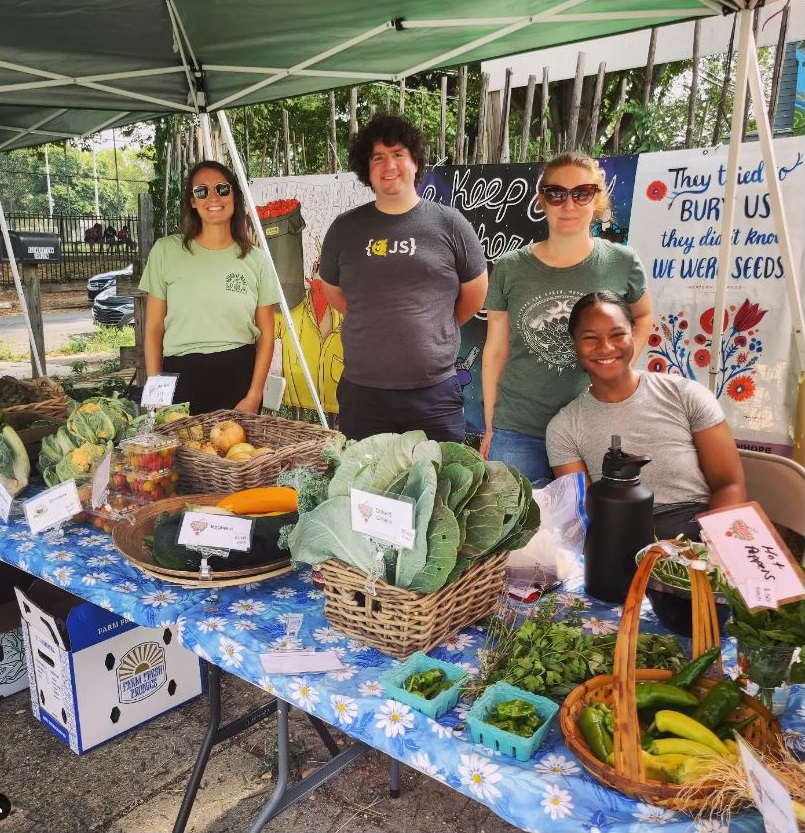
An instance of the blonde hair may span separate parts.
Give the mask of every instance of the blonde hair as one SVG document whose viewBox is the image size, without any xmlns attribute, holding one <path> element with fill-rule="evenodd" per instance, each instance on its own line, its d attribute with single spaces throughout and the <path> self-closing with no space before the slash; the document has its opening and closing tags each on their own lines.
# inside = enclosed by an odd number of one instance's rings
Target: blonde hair
<svg viewBox="0 0 805 833">
<path fill-rule="evenodd" d="M 550 159 L 546 164 L 542 172 L 541 183 L 543 187 L 552 184 L 550 177 L 557 169 L 573 166 L 585 169 L 591 174 L 592 184 L 599 185 L 599 190 L 594 199 L 594 221 L 607 221 L 612 219 L 613 213 L 611 201 L 607 190 L 605 173 L 596 159 L 581 151 L 566 151 Z"/>
</svg>

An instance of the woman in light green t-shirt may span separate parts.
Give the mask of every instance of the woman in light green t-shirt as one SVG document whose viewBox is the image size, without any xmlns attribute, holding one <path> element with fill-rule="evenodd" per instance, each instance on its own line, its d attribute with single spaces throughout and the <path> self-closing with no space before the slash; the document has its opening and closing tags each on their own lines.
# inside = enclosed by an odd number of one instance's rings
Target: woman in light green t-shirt
<svg viewBox="0 0 805 833">
<path fill-rule="evenodd" d="M 183 191 L 180 233 L 158 240 L 150 253 L 139 288 L 148 293 L 145 329 L 145 361 L 147 375 L 179 373 L 174 402 L 189 402 L 192 415 L 223 408 L 259 413 L 274 346 L 273 304 L 279 300 L 277 275 L 268 257 L 251 242 L 242 192 L 232 172 L 220 163 L 208 160 L 199 163 L 189 172 Z"/>
</svg>

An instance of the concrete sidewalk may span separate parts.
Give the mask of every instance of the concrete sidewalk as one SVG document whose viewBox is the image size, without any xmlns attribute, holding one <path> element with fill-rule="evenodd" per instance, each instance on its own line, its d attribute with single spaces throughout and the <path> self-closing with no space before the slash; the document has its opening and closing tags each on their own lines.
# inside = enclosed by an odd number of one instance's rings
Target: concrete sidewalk
<svg viewBox="0 0 805 833">
<path fill-rule="evenodd" d="M 172 830 L 206 725 L 208 704 L 204 696 L 79 757 L 32 717 L 28 690 L 0 700 L 0 791 L 12 801 L 12 813 L 0 823 L 0 833 L 83 833 L 87 831 L 110 833 L 168 833 Z M 375 751 L 358 760 L 327 784 L 274 819 L 263 830 L 275 833 L 301 833 L 309 831 L 369 833 L 434 833 L 451 831 L 473 833 L 513 833 L 517 830 L 477 802 L 403 765 L 401 798 L 391 799 L 388 793 L 388 759 Z M 190 833 L 229 833 L 247 830 L 274 787 L 270 772 L 276 737 L 274 721 L 271 717 L 214 749 L 186 829 Z M 292 758 L 304 775 L 327 757 L 326 749 L 305 716 L 294 709 L 291 714 Z M 226 721 L 266 701 L 265 693 L 235 677 L 222 672 L 222 699 Z M 340 742 L 344 737 L 334 730 L 334 735 Z"/>
</svg>

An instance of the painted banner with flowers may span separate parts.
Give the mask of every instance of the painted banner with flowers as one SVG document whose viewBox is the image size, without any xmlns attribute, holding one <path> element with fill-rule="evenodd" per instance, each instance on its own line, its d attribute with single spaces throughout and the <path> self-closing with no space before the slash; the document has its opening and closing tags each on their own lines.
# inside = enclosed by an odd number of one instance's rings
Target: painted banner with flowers
<svg viewBox="0 0 805 833">
<path fill-rule="evenodd" d="M 713 348 L 714 306 L 728 151 L 726 147 L 640 155 L 635 176 L 629 239 L 645 265 L 654 307 L 654 329 L 640 363 L 652 371 L 680 374 L 708 385 L 708 370 Z M 792 351 L 792 323 L 787 299 L 784 270 L 768 190 L 768 175 L 758 143 L 741 147 L 731 258 L 726 271 L 727 287 L 722 339 L 714 391 L 741 446 L 789 455 L 795 407 L 797 360 Z M 781 186 L 801 294 L 805 240 L 805 140 L 799 137 L 774 141 L 778 178 Z"/>
</svg>

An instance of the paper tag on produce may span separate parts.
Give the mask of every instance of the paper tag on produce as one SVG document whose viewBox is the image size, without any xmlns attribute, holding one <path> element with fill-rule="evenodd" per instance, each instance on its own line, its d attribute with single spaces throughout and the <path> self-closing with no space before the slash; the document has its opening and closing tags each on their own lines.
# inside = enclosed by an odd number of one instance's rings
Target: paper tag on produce
<svg viewBox="0 0 805 833">
<path fill-rule="evenodd" d="M 405 498 L 392 498 L 367 491 L 350 488 L 351 524 L 354 531 L 403 549 L 410 549 L 414 546 L 415 534 L 413 516 L 414 504 L 412 500 Z"/>
<path fill-rule="evenodd" d="M 749 789 L 755 805 L 762 815 L 766 833 L 797 833 L 797 825 L 790 793 L 783 783 L 766 768 L 751 746 L 741 737 L 736 735 L 742 764 L 747 777 Z"/>
<path fill-rule="evenodd" d="M 8 522 L 11 506 L 13 498 L 5 487 L 0 482 L 0 517 L 4 522 Z"/>
<path fill-rule="evenodd" d="M 44 491 L 23 503 L 24 513 L 31 532 L 35 534 L 66 521 L 81 511 L 81 505 L 76 486 L 75 480 L 71 479 Z"/>
<path fill-rule="evenodd" d="M 151 407 L 159 407 L 172 404 L 175 390 L 178 379 L 178 374 L 160 374 L 148 377 L 144 386 L 141 398 L 141 406 L 146 408 Z"/>
<path fill-rule="evenodd" d="M 321 673 L 343 669 L 344 665 L 333 650 L 326 651 L 279 651 L 260 654 L 260 661 L 265 671 L 270 674 Z"/>
<path fill-rule="evenodd" d="M 696 518 L 710 547 L 712 559 L 725 571 L 730 582 L 739 592 L 750 609 L 775 608 L 782 604 L 805 598 L 805 582 L 801 569 L 757 502 L 749 502 L 724 509 L 705 513 Z"/>
<path fill-rule="evenodd" d="M 106 455 L 97 468 L 93 477 L 91 499 L 92 508 L 97 508 L 101 506 L 105 503 L 109 489 L 109 483 L 111 472 L 111 453 Z"/>
<path fill-rule="evenodd" d="M 205 512 L 185 511 L 177 543 L 190 547 L 203 547 L 228 550 L 246 551 L 250 550 L 253 523 L 251 519 Z"/>
</svg>

